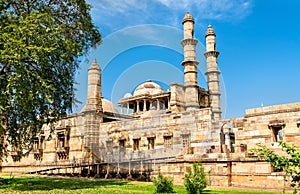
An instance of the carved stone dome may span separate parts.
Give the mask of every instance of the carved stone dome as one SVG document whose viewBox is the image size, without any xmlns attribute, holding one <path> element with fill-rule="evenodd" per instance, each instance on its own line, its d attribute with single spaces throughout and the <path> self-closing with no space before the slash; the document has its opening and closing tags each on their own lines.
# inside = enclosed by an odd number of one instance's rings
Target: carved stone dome
<svg viewBox="0 0 300 194">
<path fill-rule="evenodd" d="M 146 82 L 138 86 L 135 90 L 133 96 L 141 95 L 145 95 L 147 94 L 151 95 L 156 94 L 163 93 L 164 91 L 159 85 L 155 83 L 150 80 L 147 80 Z"/>
<path fill-rule="evenodd" d="M 103 112 L 115 113 L 117 114 L 119 113 L 117 109 L 112 102 L 106 99 L 102 98 L 101 101 L 102 99 L 102 104 Z"/>
</svg>

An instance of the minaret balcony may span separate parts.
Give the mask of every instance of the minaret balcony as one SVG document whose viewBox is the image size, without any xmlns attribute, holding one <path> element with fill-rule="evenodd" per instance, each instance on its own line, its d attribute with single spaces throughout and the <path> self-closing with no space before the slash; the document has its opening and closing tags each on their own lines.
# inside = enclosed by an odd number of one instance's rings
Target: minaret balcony
<svg viewBox="0 0 300 194">
<path fill-rule="evenodd" d="M 205 74 L 206 75 L 214 74 L 219 75 L 221 73 L 218 69 L 212 68 L 209 69 L 208 68 Z"/>
<path fill-rule="evenodd" d="M 186 66 L 184 65 L 189 64 L 189 65 L 192 64 L 197 65 L 200 63 L 196 60 L 184 60 L 181 64 L 182 66 Z"/>
<path fill-rule="evenodd" d="M 213 56 L 214 57 L 218 57 L 219 53 L 218 51 L 207 51 L 209 52 L 205 52 L 204 55 L 206 58 Z"/>
<path fill-rule="evenodd" d="M 198 44 L 198 40 L 194 39 L 190 39 L 192 38 L 188 39 L 185 39 L 181 41 L 181 44 L 183 47 L 187 45 L 191 45 L 196 46 Z"/>
</svg>

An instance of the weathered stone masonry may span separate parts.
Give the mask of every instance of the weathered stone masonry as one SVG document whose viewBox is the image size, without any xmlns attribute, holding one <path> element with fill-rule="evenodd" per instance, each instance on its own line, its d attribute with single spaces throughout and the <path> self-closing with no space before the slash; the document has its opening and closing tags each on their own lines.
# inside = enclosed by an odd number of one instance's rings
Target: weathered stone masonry
<svg viewBox="0 0 300 194">
<path fill-rule="evenodd" d="M 18 161 L 14 161 L 14 153 L 2 163 L 2 172 L 31 172 L 53 174 L 64 174 L 101 177 L 106 178 L 134 178 L 145 180 L 156 175 L 159 168 L 162 173 L 173 177 L 176 183 L 182 184 L 184 175 L 194 162 L 199 160 L 203 163 L 208 176 L 210 185 L 217 186 L 236 186 L 281 189 L 287 185 L 283 179 L 283 172 L 274 172 L 269 163 L 260 160 L 255 156 L 248 152 L 249 148 L 255 147 L 257 143 L 262 143 L 279 152 L 278 144 L 280 140 L 300 146 L 300 103 L 295 103 L 256 108 L 247 110 L 244 118 L 222 119 L 221 113 L 219 76 L 220 72 L 217 60 L 219 53 L 216 46 L 216 34 L 210 25 L 205 35 L 206 45 L 206 62 L 207 90 L 198 86 L 197 73 L 197 65 L 201 65 L 196 58 L 196 46 L 198 42 L 194 37 L 194 18 L 187 12 L 183 21 L 183 38 L 181 42 L 184 51 L 183 66 L 184 83 L 170 83 L 168 91 L 164 91 L 159 84 L 149 80 L 138 86 L 132 94 L 127 94 L 117 103 L 120 107 L 120 113 L 111 102 L 103 98 L 101 90 L 101 69 L 95 59 L 88 70 L 87 101 L 81 112 L 70 115 L 55 124 L 55 130 L 49 141 L 50 131 L 49 126 L 44 126 L 40 134 L 35 138 L 33 148 L 29 156 Z"/>
</svg>

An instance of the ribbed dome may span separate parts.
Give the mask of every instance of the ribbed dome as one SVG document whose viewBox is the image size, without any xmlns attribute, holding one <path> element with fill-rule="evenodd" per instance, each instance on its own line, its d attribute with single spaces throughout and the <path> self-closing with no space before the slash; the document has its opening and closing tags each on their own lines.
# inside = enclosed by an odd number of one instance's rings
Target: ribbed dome
<svg viewBox="0 0 300 194">
<path fill-rule="evenodd" d="M 116 113 L 116 114 L 120 113 L 118 111 L 112 102 L 106 99 L 102 98 L 102 104 L 103 112 Z"/>
<path fill-rule="evenodd" d="M 164 92 L 162 88 L 157 84 L 151 81 L 152 80 L 147 80 L 146 82 L 138 86 L 135 90 L 133 96 L 149 94 L 151 95 L 156 94 L 162 93 Z"/>
</svg>

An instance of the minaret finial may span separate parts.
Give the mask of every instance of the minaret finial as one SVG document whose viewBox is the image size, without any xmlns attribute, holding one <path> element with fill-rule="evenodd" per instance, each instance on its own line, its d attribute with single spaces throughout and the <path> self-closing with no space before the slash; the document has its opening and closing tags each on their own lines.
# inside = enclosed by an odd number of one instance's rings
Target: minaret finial
<svg viewBox="0 0 300 194">
<path fill-rule="evenodd" d="M 96 58 L 95 57 L 90 67 L 88 68 L 91 69 L 97 69 L 101 70 L 101 69 L 98 63 L 97 62 Z"/>
<path fill-rule="evenodd" d="M 187 11 L 183 19 L 182 24 L 186 23 L 184 22 L 190 21 L 194 23 L 194 19 L 190 13 L 188 12 Z"/>
<path fill-rule="evenodd" d="M 206 32 L 206 36 L 204 37 L 211 36 L 216 36 L 216 35 L 213 28 L 212 29 L 212 25 L 208 25 L 208 28 Z"/>
</svg>

